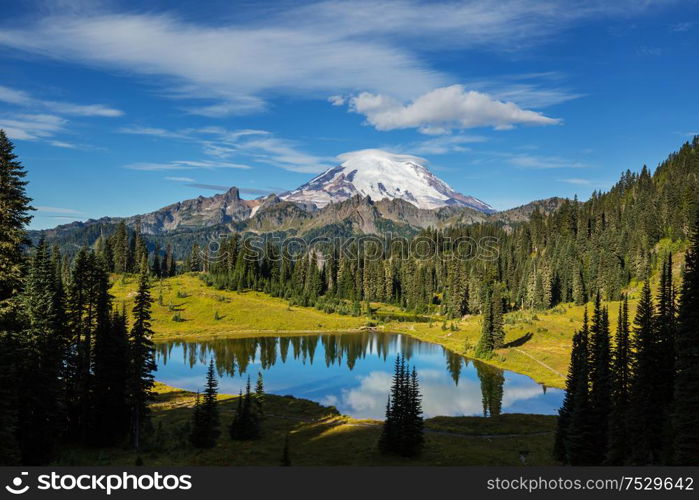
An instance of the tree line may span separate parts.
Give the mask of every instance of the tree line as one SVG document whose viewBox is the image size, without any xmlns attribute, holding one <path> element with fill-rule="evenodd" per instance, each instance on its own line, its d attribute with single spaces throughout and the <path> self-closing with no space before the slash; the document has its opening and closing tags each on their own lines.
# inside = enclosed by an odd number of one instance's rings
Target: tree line
<svg viewBox="0 0 699 500">
<path fill-rule="evenodd" d="M 141 256 L 139 283 L 134 302 L 132 325 L 127 324 L 126 311 L 115 306 L 109 292 L 109 264 L 93 250 L 81 249 L 68 265 L 57 249 L 50 249 L 42 239 L 29 258 L 23 250 L 28 243 L 25 228 L 31 218 L 30 200 L 26 194 L 25 172 L 4 132 L 0 130 L 0 293 L 0 462 L 5 465 L 15 464 L 38 465 L 49 463 L 55 456 L 57 443 L 66 441 L 98 446 L 109 445 L 129 439 L 134 447 L 140 448 L 143 434 L 149 427 L 148 403 L 153 386 L 154 354 L 150 321 L 150 273 L 145 254 Z"/>
<path fill-rule="evenodd" d="M 591 321 L 586 310 L 582 327 L 574 336 L 564 402 L 559 412 L 554 454 L 559 462 L 575 465 L 695 465 L 699 459 L 699 429 L 697 425 L 699 406 L 699 210 L 695 220 L 690 247 L 686 254 L 680 293 L 673 281 L 673 266 L 671 253 L 662 261 L 660 282 L 655 300 L 648 280 L 644 284 L 632 327 L 629 320 L 627 299 L 622 300 L 615 336 L 612 342 L 607 310 L 597 295 Z"/>
<path fill-rule="evenodd" d="M 493 308 L 493 316 L 516 309 L 546 309 L 563 302 L 588 303 L 598 292 L 603 300 L 619 300 L 623 291 L 632 280 L 645 281 L 659 265 L 659 256 L 668 251 L 678 251 L 689 238 L 699 172 L 699 136 L 670 156 L 652 173 L 645 165 L 639 173 L 625 172 L 608 193 L 595 192 L 588 201 L 565 200 L 557 211 L 544 215 L 537 208 L 525 222 L 514 223 L 492 222 L 423 230 L 409 246 L 391 243 L 366 245 L 360 242 L 335 241 L 317 245 L 305 253 L 294 255 L 268 240 L 260 250 L 245 244 L 246 235 L 234 234 L 221 242 L 217 252 L 195 250 L 188 260 L 206 272 L 206 281 L 214 287 L 232 290 L 254 289 L 288 299 L 293 303 L 346 314 L 362 314 L 364 301 L 378 301 L 393 304 L 417 313 L 438 312 L 454 319 L 467 314 L 485 314 Z M 497 242 L 497 252 L 485 258 L 472 258 L 472 247 L 462 248 L 455 241 L 481 241 L 485 238 Z M 426 257 L 416 250 L 419 241 L 432 248 Z M 498 343 L 499 332 L 495 330 L 494 337 L 485 339 L 486 343 Z"/>
</svg>

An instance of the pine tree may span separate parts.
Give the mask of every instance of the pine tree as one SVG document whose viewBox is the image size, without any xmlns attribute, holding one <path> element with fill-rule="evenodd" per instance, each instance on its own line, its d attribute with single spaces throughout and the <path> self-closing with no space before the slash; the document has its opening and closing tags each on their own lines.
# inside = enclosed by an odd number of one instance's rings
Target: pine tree
<svg viewBox="0 0 699 500">
<path fill-rule="evenodd" d="M 659 404 L 654 398 L 657 381 L 656 376 L 659 364 L 657 343 L 655 310 L 649 284 L 646 280 L 641 294 L 634 322 L 633 371 L 629 420 L 633 442 L 631 460 L 633 464 L 642 465 L 657 463 L 662 445 L 662 409 Z"/>
<path fill-rule="evenodd" d="M 410 370 L 403 357 L 398 354 L 394 367 L 394 375 L 386 410 L 386 417 L 378 444 L 380 453 L 395 453 L 406 457 L 417 456 L 422 450 L 424 441 L 423 432 L 423 422 L 421 400 L 417 375 L 415 369 Z"/>
<path fill-rule="evenodd" d="M 598 292 L 596 298 L 590 333 L 590 402 L 592 410 L 592 428 L 594 432 L 594 442 L 589 443 L 595 455 L 595 464 L 601 464 L 607 455 L 608 433 L 608 424 L 611 407 L 611 360 L 609 323 L 607 310 L 601 306 L 601 300 Z"/>
<path fill-rule="evenodd" d="M 674 433 L 674 463 L 678 465 L 696 465 L 699 461 L 699 426 L 696 419 L 699 414 L 699 207 L 697 207 L 691 235 L 690 246 L 685 256 L 685 265 L 680 299 L 677 335 L 677 352 L 673 415 Z"/>
<path fill-rule="evenodd" d="M 245 394 L 241 393 L 238 399 L 238 408 L 229 429 L 229 433 L 232 439 L 237 440 L 251 440 L 256 439 L 261 435 L 260 421 L 254 407 L 253 396 L 251 391 L 250 378 L 248 377 Z"/>
<path fill-rule="evenodd" d="M 672 449 L 673 441 L 672 434 L 671 417 L 673 402 L 676 366 L 677 309 L 676 304 L 676 296 L 672 274 L 672 254 L 668 253 L 667 258 L 661 263 L 661 276 L 657 302 L 656 335 L 656 344 L 658 364 L 656 374 L 656 383 L 652 389 L 654 397 L 662 414 L 657 416 L 661 421 L 660 425 L 662 442 L 662 447 L 659 451 L 662 455 L 660 462 L 669 463 L 672 457 Z"/>
<path fill-rule="evenodd" d="M 94 361 L 94 417 L 93 442 L 100 445 L 114 445 L 127 435 L 129 430 L 128 422 L 130 417 L 127 396 L 127 381 L 125 375 L 129 373 L 129 343 L 126 311 L 119 312 L 115 311 L 111 316 L 111 321 L 97 332 L 95 340 Z"/>
<path fill-rule="evenodd" d="M 598 450 L 594 448 L 595 438 L 594 420 L 589 390 L 590 368 L 589 328 L 587 318 L 587 313 L 585 313 L 583 326 L 577 336 L 577 348 L 575 349 L 576 357 L 571 363 L 575 372 L 572 396 L 572 407 L 569 418 L 569 423 L 565 431 L 564 442 L 566 453 L 566 463 L 576 466 L 589 465 L 594 465 L 597 460 Z"/>
<path fill-rule="evenodd" d="M 21 281 L 23 260 L 22 249 L 28 243 L 25 228 L 32 218 L 28 212 L 32 209 L 25 190 L 26 183 L 25 178 L 26 172 L 13 152 L 14 147 L 7 137 L 4 131 L 0 128 L 0 465 L 14 465 L 20 456 L 15 436 L 16 414 L 16 388 L 14 382 L 16 378 L 20 344 L 18 335 L 20 326 L 17 316 L 19 309 L 18 298 L 22 285 Z"/>
<path fill-rule="evenodd" d="M 46 244 L 42 238 L 36 249 L 27 278 L 22 300 L 28 326 L 23 335 L 23 346 L 18 377 L 16 383 L 18 391 L 18 438 L 21 450 L 23 464 L 32 465 L 46 464 L 52 456 L 54 444 L 62 429 L 62 370 L 65 351 L 65 316 L 61 290 L 57 283 L 58 278 Z"/>
<path fill-rule="evenodd" d="M 569 435 L 573 415 L 577 407 L 576 396 L 582 392 L 580 386 L 587 383 L 585 372 L 588 361 L 587 343 L 588 321 L 587 309 L 584 311 L 583 328 L 573 335 L 573 342 L 569 367 L 566 383 L 564 400 L 559 412 L 553 453 L 557 461 L 566 464 L 571 464 Z"/>
<path fill-rule="evenodd" d="M 218 386 L 214 369 L 213 358 L 208 367 L 203 401 L 200 402 L 198 393 L 193 415 L 192 428 L 190 437 L 190 441 L 194 447 L 201 448 L 210 448 L 214 446 L 220 434 L 220 422 L 217 398 Z"/>
<path fill-rule="evenodd" d="M 623 301 L 620 305 L 618 322 L 615 340 L 615 347 L 613 353 L 612 386 L 612 407 L 610 415 L 609 430 L 610 431 L 607 464 L 612 465 L 623 465 L 628 458 L 631 446 L 628 422 L 628 408 L 630 400 L 631 364 L 631 349 L 629 332 L 628 309 L 628 297 L 624 296 Z"/>
<path fill-rule="evenodd" d="M 151 328 L 151 305 L 153 301 L 150 292 L 149 271 L 145 255 L 142 260 L 137 293 L 134 300 L 133 315 L 133 324 L 130 334 L 129 400 L 131 417 L 131 437 L 134 448 L 139 449 L 141 442 L 141 436 L 148 423 L 149 413 L 148 403 L 152 398 L 152 391 L 154 384 L 153 372 L 156 368 L 152 338 L 153 332 Z"/>
<path fill-rule="evenodd" d="M 264 418 L 264 384 L 263 379 L 262 372 L 258 372 L 258 377 L 256 382 L 255 395 L 255 410 L 257 417 L 260 421 Z"/>
</svg>

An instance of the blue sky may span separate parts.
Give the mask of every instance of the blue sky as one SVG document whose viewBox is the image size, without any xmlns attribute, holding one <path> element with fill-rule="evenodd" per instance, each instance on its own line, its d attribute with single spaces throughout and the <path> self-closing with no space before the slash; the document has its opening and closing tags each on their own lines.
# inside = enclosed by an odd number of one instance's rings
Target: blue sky
<svg viewBox="0 0 699 500">
<path fill-rule="evenodd" d="M 654 166 L 699 130 L 699 99 L 695 98 L 699 71 L 699 3 L 695 1 L 529 1 L 525 0 L 421 2 L 415 0 L 291 2 L 232 1 L 151 2 L 65 0 L 6 2 L 0 26 L 0 126 L 8 132 L 29 174 L 29 193 L 37 209 L 32 228 L 47 228 L 73 220 L 144 213 L 183 199 L 214 194 L 222 186 L 239 186 L 245 198 L 295 188 L 323 169 L 333 166 L 339 153 L 376 147 L 426 158 L 431 169 L 458 191 L 481 198 L 500 210 L 552 195 L 588 197 L 593 190 L 609 188 L 623 170 Z"/>
</svg>

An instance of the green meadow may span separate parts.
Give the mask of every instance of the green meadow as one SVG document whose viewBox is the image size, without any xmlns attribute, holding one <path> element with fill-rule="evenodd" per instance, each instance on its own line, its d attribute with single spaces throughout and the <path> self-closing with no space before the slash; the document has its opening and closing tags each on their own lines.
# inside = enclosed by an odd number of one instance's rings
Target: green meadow
<svg viewBox="0 0 699 500">
<path fill-rule="evenodd" d="M 425 449 L 418 459 L 382 455 L 376 450 L 382 422 L 370 420 L 359 420 L 340 415 L 334 408 L 289 396 L 265 395 L 265 418 L 263 422 L 261 439 L 253 441 L 234 441 L 229 438 L 227 429 L 237 406 L 237 396 L 219 395 L 219 406 L 221 418 L 221 434 L 213 448 L 200 450 L 192 447 L 187 441 L 195 394 L 157 383 L 155 400 L 152 405 L 154 433 L 148 443 L 138 452 L 127 446 L 107 448 L 70 448 L 61 453 L 55 465 L 131 465 L 138 463 L 148 466 L 227 465 L 259 466 L 280 464 L 285 440 L 289 435 L 289 455 L 292 466 L 443 465 L 521 465 L 523 458 L 528 465 L 552 465 L 551 450 L 555 427 L 555 416 L 509 414 L 485 419 L 479 417 L 439 417 L 425 420 Z"/>
</svg>

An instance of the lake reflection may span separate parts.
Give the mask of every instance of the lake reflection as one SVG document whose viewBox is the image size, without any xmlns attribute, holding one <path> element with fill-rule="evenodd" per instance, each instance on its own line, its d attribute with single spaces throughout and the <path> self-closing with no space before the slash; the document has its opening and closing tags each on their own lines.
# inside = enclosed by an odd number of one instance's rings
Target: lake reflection
<svg viewBox="0 0 699 500">
<path fill-rule="evenodd" d="M 229 338 L 192 342 L 168 342 L 156 344 L 158 369 L 155 378 L 167 384 L 193 391 L 201 390 L 209 360 L 213 357 L 220 379 L 220 392 L 236 394 L 244 388 L 248 375 L 254 380 L 260 370 L 263 374 L 266 391 L 273 394 L 291 395 L 338 407 L 339 412 L 359 418 L 383 419 L 396 354 L 401 352 L 418 371 L 425 416 L 496 415 L 502 413 L 528 413 L 555 414 L 560 406 L 563 395 L 562 391 L 541 386 L 528 377 L 463 358 L 437 345 L 424 342 L 399 334 L 367 332 L 362 333 L 250 338 L 244 339 Z"/>
</svg>

